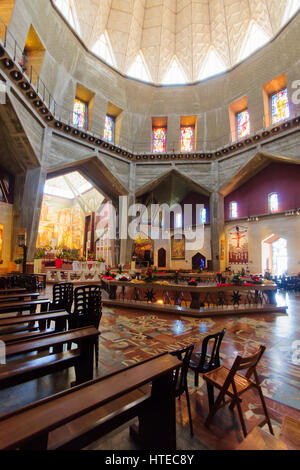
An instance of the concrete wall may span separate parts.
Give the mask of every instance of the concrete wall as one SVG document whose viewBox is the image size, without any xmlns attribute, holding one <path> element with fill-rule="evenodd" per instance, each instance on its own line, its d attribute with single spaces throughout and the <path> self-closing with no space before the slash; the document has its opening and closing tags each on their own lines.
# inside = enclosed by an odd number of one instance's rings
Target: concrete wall
<svg viewBox="0 0 300 470">
<path fill-rule="evenodd" d="M 10 24 L 11 30 L 21 47 L 25 44 L 27 34 L 31 23 L 37 32 L 46 50 L 45 57 L 41 73 L 42 78 L 56 100 L 67 109 L 72 110 L 77 83 L 81 83 L 95 94 L 95 100 L 93 114 L 93 128 L 101 134 L 108 101 L 123 109 L 120 144 L 133 143 L 142 152 L 151 150 L 151 116 L 168 116 L 168 145 L 172 150 L 174 144 L 178 149 L 180 117 L 184 115 L 196 115 L 198 120 L 197 133 L 197 150 L 215 149 L 227 143 L 230 134 L 229 105 L 243 96 L 247 96 L 248 104 L 251 116 L 251 130 L 262 128 L 264 123 L 264 110 L 262 92 L 263 85 L 283 73 L 287 73 L 287 84 L 290 97 L 293 91 L 291 86 L 293 81 L 299 79 L 300 33 L 300 14 L 296 17 L 278 37 L 264 48 L 226 74 L 194 85 L 171 87 L 159 87 L 146 84 L 124 77 L 107 66 L 87 51 L 47 0 L 17 0 Z"/>
<path fill-rule="evenodd" d="M 3 239 L 2 256 L 3 264 L 0 265 L 0 268 L 7 268 L 8 264 L 11 260 L 11 245 L 12 233 L 13 211 L 13 206 L 10 204 L 0 202 L 0 225 L 3 225 Z"/>
<path fill-rule="evenodd" d="M 287 240 L 288 252 L 288 273 L 292 275 L 300 273 L 300 251 L 299 247 L 300 229 L 300 216 L 273 216 L 273 217 L 262 219 L 257 222 L 249 222 L 243 221 L 238 224 L 248 228 L 249 252 L 249 268 L 252 273 L 262 273 L 262 241 L 274 234 L 280 238 L 284 238 Z M 226 245 L 227 250 L 226 257 L 226 266 L 228 266 L 228 232 L 237 225 L 237 223 L 230 223 L 225 225 Z M 232 265 L 230 269 L 238 271 L 247 266 L 244 265 Z"/>
</svg>

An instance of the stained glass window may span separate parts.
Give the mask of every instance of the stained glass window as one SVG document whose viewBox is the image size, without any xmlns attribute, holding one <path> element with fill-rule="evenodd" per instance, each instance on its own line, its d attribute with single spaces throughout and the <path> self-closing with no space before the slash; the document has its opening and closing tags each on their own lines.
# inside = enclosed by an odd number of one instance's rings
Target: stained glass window
<svg viewBox="0 0 300 470">
<path fill-rule="evenodd" d="M 207 220 L 207 212 L 206 208 L 202 208 L 201 212 L 200 213 L 200 222 L 201 224 L 205 224 Z"/>
<path fill-rule="evenodd" d="M 272 123 L 274 124 L 282 120 L 289 118 L 290 114 L 290 113 L 287 88 L 284 89 L 272 95 L 271 100 L 272 119 Z"/>
<path fill-rule="evenodd" d="M 114 117 L 107 115 L 105 121 L 104 138 L 107 142 L 114 143 L 114 137 L 115 125 L 115 121 Z"/>
<path fill-rule="evenodd" d="M 156 153 L 161 153 L 166 151 L 166 137 L 167 129 L 164 127 L 154 127 L 153 130 L 153 152 Z"/>
<path fill-rule="evenodd" d="M 83 101 L 77 98 L 76 97 L 74 102 L 73 117 L 73 125 L 74 125 L 80 128 L 86 128 L 87 126 L 87 116 L 88 104 Z"/>
<path fill-rule="evenodd" d="M 278 195 L 277 193 L 273 193 L 268 196 L 269 207 L 269 211 L 272 212 L 277 212 L 278 210 Z"/>
<path fill-rule="evenodd" d="M 240 139 L 245 137 L 249 135 L 250 133 L 250 121 L 248 109 L 247 109 L 237 113 L 237 138 Z"/>
<path fill-rule="evenodd" d="M 192 152 L 194 149 L 194 126 L 184 126 L 182 127 L 181 128 L 181 151 L 184 152 Z"/>
<path fill-rule="evenodd" d="M 238 207 L 237 202 L 231 202 L 230 205 L 230 218 L 237 218 L 238 215 L 237 212 Z"/>
</svg>

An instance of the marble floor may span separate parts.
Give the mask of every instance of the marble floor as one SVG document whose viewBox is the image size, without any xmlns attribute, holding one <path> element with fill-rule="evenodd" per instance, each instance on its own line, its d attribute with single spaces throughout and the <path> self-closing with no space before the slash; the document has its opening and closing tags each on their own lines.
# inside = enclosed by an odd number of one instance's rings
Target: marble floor
<svg viewBox="0 0 300 470">
<path fill-rule="evenodd" d="M 275 433 L 278 435 L 283 417 L 287 415 L 300 419 L 300 293 L 277 293 L 278 304 L 288 304 L 287 314 L 257 314 L 237 316 L 210 317 L 199 319 L 139 311 L 126 309 L 104 308 L 100 328 L 101 332 L 99 362 L 96 374 L 102 376 L 166 351 L 173 351 L 190 344 L 195 344 L 195 350 L 200 349 L 203 338 L 207 335 L 227 328 L 221 349 L 221 356 L 225 366 L 230 366 L 238 353 L 253 353 L 261 343 L 267 348 L 258 368 L 267 404 Z M 208 412 L 208 403 L 205 383 L 200 375 L 198 388 L 194 386 L 192 373 L 188 378 L 195 437 L 190 438 L 186 402 L 184 396 L 177 404 L 177 432 L 179 449 L 235 449 L 243 438 L 237 414 L 225 408 L 219 410 L 209 430 L 203 425 Z M 0 414 L 4 413 L 69 387 L 74 377 L 72 369 L 65 371 L 0 392 Z M 248 431 L 262 420 L 263 414 L 259 399 L 255 392 L 249 391 L 243 397 L 242 407 Z M 120 449 L 134 449 L 126 429 L 122 428 L 119 433 L 115 432 L 109 437 L 95 444 L 91 448 L 110 449 L 112 445 Z"/>
</svg>

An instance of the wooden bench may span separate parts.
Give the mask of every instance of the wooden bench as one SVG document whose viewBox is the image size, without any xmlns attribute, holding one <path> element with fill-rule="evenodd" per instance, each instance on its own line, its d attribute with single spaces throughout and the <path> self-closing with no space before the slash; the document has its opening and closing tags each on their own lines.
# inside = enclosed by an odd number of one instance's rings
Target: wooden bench
<svg viewBox="0 0 300 470">
<path fill-rule="evenodd" d="M 137 435 L 133 429 L 131 434 L 136 437 L 145 449 L 155 449 L 176 450 L 176 425 L 175 398 L 173 388 L 173 371 L 183 364 L 176 358 L 166 353 L 158 357 L 148 360 L 107 376 L 76 387 L 47 398 L 4 416 L 0 417 L 0 449 L 80 449 L 100 438 L 104 435 L 135 417 L 139 416 L 139 426 Z M 97 418 L 93 413 L 114 403 L 143 386 L 152 383 L 151 392 L 125 405 Z M 54 443 L 51 434 L 60 428 L 63 439 Z M 67 430 L 74 420 L 77 432 L 69 434 Z M 90 422 L 89 417 L 96 418 Z M 51 448 L 47 442 L 52 442 Z"/>
<path fill-rule="evenodd" d="M 19 293 L 26 292 L 26 289 L 24 288 L 21 287 L 17 288 L 12 288 L 0 289 L 0 295 L 3 295 L 13 293 Z"/>
<path fill-rule="evenodd" d="M 5 313 L 15 312 L 16 311 L 21 312 L 29 310 L 33 315 L 36 311 L 37 306 L 40 305 L 41 307 L 41 311 L 47 311 L 50 303 L 51 303 L 49 299 L 40 299 L 36 300 L 25 301 L 5 302 L 0 302 L 0 314 Z"/>
<path fill-rule="evenodd" d="M 46 329 L 48 321 L 55 321 L 55 332 L 60 332 L 66 329 L 66 321 L 70 314 L 64 310 L 60 310 L 54 312 L 44 313 L 36 315 L 26 315 L 14 317 L 10 317 L 0 318 L 0 328 L 9 328 L 19 326 L 28 323 L 30 326 L 26 329 L 30 329 L 31 331 L 24 333 L 17 333 L 13 331 L 9 334 L 1 334 L 0 330 L 0 339 L 6 343 L 18 341 L 31 337 L 35 336 L 39 336 L 51 333 L 52 332 Z M 33 326 L 35 322 L 39 322 L 39 328 L 37 331 Z"/>
<path fill-rule="evenodd" d="M 10 343 L 6 347 L 6 359 L 16 356 L 23 355 L 36 351 L 44 351 L 53 348 L 53 354 L 44 355 L 38 354 L 36 356 L 24 357 L 10 361 L 5 365 L 0 365 L 0 389 L 7 388 L 57 371 L 71 366 L 75 366 L 76 383 L 81 383 L 93 379 L 93 351 L 95 341 L 98 339 L 99 331 L 93 327 L 86 327 L 62 333 L 57 333 L 45 335 L 41 337 Z M 63 344 L 75 342 L 79 348 L 66 352 L 62 352 Z"/>
<path fill-rule="evenodd" d="M 18 293 L 12 293 L 4 294 L 0 295 L 0 303 L 12 301 L 16 300 L 17 301 L 21 301 L 27 299 L 25 298 L 29 298 L 29 300 L 37 300 L 40 294 L 37 292 L 22 292 Z"/>
</svg>

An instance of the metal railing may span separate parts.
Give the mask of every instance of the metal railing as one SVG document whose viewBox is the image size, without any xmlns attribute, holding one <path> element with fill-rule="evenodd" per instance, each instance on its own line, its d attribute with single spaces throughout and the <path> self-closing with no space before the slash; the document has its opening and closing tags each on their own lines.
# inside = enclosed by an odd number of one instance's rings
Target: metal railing
<svg viewBox="0 0 300 470">
<path fill-rule="evenodd" d="M 49 90 L 41 76 L 32 65 L 29 58 L 24 54 L 24 50 L 20 47 L 10 30 L 0 17 L 0 39 L 5 49 L 21 72 L 25 77 L 55 119 L 63 123 L 73 127 L 77 127 L 79 131 L 87 132 L 91 134 L 96 138 L 104 140 L 103 136 L 99 135 L 99 130 L 95 129 L 91 120 L 87 119 L 84 126 L 82 128 L 75 126 L 74 111 L 67 108 L 56 101 Z M 213 153 L 226 147 L 237 143 L 236 133 L 226 132 L 220 137 L 213 139 L 205 139 L 197 138 L 195 142 L 195 148 L 192 153 Z M 116 133 L 114 145 L 133 154 L 153 154 L 152 143 L 152 139 L 139 141 L 138 137 L 134 141 L 120 133 Z M 251 133 L 248 138 L 252 137 L 257 133 L 269 128 L 265 126 L 263 117 L 253 120 L 250 116 Z M 180 146 L 180 135 L 176 141 L 170 141 L 167 135 L 166 144 L 166 153 L 182 153 Z M 295 104 L 289 120 L 300 115 L 300 104 Z"/>
</svg>

